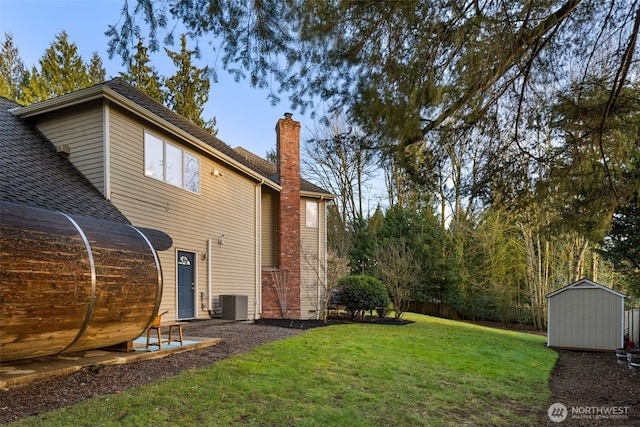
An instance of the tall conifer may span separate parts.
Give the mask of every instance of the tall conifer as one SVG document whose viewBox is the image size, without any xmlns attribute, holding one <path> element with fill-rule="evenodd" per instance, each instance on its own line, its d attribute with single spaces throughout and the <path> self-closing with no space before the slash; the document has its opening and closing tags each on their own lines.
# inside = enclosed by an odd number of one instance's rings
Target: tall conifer
<svg viewBox="0 0 640 427">
<path fill-rule="evenodd" d="M 13 43 L 13 35 L 5 32 L 5 40 L 2 46 L 2 50 L 0 56 L 0 96 L 16 101 L 20 98 L 22 86 L 27 75 L 24 65 L 19 55 L 18 49 Z"/>
<path fill-rule="evenodd" d="M 177 69 L 175 74 L 165 80 L 167 105 L 179 114 L 187 118 L 197 125 L 215 135 L 218 131 L 215 127 L 216 122 L 215 118 L 205 121 L 202 117 L 204 106 L 209 97 L 211 69 L 207 66 L 198 69 L 193 63 L 193 58 L 198 56 L 197 50 L 188 50 L 186 35 L 180 36 L 181 44 L 181 52 L 174 52 L 165 48 L 166 53 L 170 57 Z"/>
<path fill-rule="evenodd" d="M 144 43 L 144 39 L 140 38 L 137 43 L 135 53 L 130 59 L 128 63 L 128 69 L 126 73 L 119 74 L 133 86 L 159 102 L 163 102 L 166 97 L 158 71 L 150 64 L 149 49 Z"/>
<path fill-rule="evenodd" d="M 89 68 L 97 76 L 104 75 L 104 71 L 100 65 L 95 62 L 95 56 L 92 60 L 92 64 L 88 66 L 79 55 L 77 45 L 69 42 L 67 32 L 61 31 L 40 59 L 40 70 L 33 68 L 22 98 L 25 103 L 33 103 L 69 93 L 95 84 L 89 73 Z"/>
</svg>

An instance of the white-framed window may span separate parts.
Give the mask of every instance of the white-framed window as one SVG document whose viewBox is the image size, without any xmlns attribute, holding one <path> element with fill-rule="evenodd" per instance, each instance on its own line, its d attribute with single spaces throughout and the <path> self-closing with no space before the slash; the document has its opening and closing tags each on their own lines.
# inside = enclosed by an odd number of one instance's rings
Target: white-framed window
<svg viewBox="0 0 640 427">
<path fill-rule="evenodd" d="M 306 201 L 306 227 L 318 228 L 318 223 L 319 207 L 318 202 L 312 201 Z"/>
<path fill-rule="evenodd" d="M 190 191 L 196 193 L 200 193 L 200 163 L 198 157 L 190 153 L 184 151 L 180 148 L 157 137 L 148 132 L 144 132 L 144 159 L 145 165 L 144 172 L 146 176 L 159 180 Z"/>
</svg>

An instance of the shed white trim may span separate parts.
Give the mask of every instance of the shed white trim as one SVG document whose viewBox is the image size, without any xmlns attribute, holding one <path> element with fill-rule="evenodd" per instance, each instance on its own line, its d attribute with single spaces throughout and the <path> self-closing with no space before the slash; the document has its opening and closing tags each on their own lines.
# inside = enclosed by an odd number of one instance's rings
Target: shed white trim
<svg viewBox="0 0 640 427">
<path fill-rule="evenodd" d="M 627 298 L 627 296 L 619 292 L 607 287 L 600 284 L 594 282 L 586 278 L 583 278 L 575 282 L 548 294 L 544 297 L 548 298 L 573 288 L 586 289 L 601 289 L 613 293 L 613 294 L 623 298 Z"/>
</svg>

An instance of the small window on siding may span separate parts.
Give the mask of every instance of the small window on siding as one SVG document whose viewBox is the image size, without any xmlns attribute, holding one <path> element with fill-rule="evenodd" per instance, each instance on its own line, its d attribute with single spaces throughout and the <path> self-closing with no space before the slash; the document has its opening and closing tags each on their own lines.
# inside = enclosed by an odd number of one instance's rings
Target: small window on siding
<svg viewBox="0 0 640 427">
<path fill-rule="evenodd" d="M 145 172 L 145 176 L 151 177 L 195 193 L 200 193 L 200 170 L 199 157 L 184 151 L 180 148 L 161 139 L 145 131 L 144 136 Z"/>
<path fill-rule="evenodd" d="M 306 226 L 316 228 L 318 227 L 318 203 L 314 201 L 306 201 Z"/>
</svg>

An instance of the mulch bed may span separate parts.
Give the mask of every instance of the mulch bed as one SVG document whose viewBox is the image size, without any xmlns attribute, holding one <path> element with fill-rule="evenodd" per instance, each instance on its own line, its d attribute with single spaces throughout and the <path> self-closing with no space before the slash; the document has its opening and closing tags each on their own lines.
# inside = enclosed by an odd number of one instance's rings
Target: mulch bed
<svg viewBox="0 0 640 427">
<path fill-rule="evenodd" d="M 364 319 L 351 319 L 348 317 L 341 316 L 328 318 L 326 322 L 322 320 L 306 320 L 284 319 L 260 319 L 255 321 L 256 324 L 287 328 L 300 329 L 310 329 L 318 327 L 334 325 L 339 324 L 360 323 L 390 325 L 396 325 L 400 326 L 413 323 L 415 322 L 403 319 L 372 317 L 367 317 Z"/>
<path fill-rule="evenodd" d="M 553 397 L 553 403 L 562 403 L 567 409 L 567 418 L 563 422 L 556 424 L 563 426 L 640 426 L 640 372 L 631 371 L 626 364 L 622 365 L 617 362 L 615 354 L 611 352 L 592 352 L 561 350 L 557 350 L 559 357 L 550 379 L 550 387 Z M 549 423 L 549 416 L 541 418 Z"/>
<path fill-rule="evenodd" d="M 220 325 L 203 322 L 195 322 L 184 326 L 186 336 L 219 337 L 224 341 L 215 346 L 198 350 L 170 355 L 162 359 L 127 364 L 84 369 L 69 375 L 23 386 L 0 392 L 0 424 L 5 424 L 16 420 L 80 402 L 91 397 L 115 393 L 175 375 L 184 370 L 204 367 L 235 354 L 244 353 L 259 345 L 298 334 L 308 329 L 325 325 L 320 321 L 303 321 L 283 319 L 259 321 L 255 323 L 243 322 Z M 559 358 L 550 378 L 551 403 L 563 403 L 569 414 L 565 421 L 557 424 L 551 421 L 547 413 L 539 414 L 538 425 L 584 426 L 640 426 L 640 374 L 618 364 L 614 353 L 598 353 L 558 350 Z M 624 418 L 597 418 L 594 411 L 610 410 L 615 407 L 617 411 L 625 411 Z M 363 320 L 374 323 L 405 325 L 412 322 L 393 319 L 378 320 L 371 318 Z M 328 324 L 347 323 L 353 321 L 348 318 L 329 319 Z M 585 411 L 592 411 L 590 419 Z"/>
</svg>

